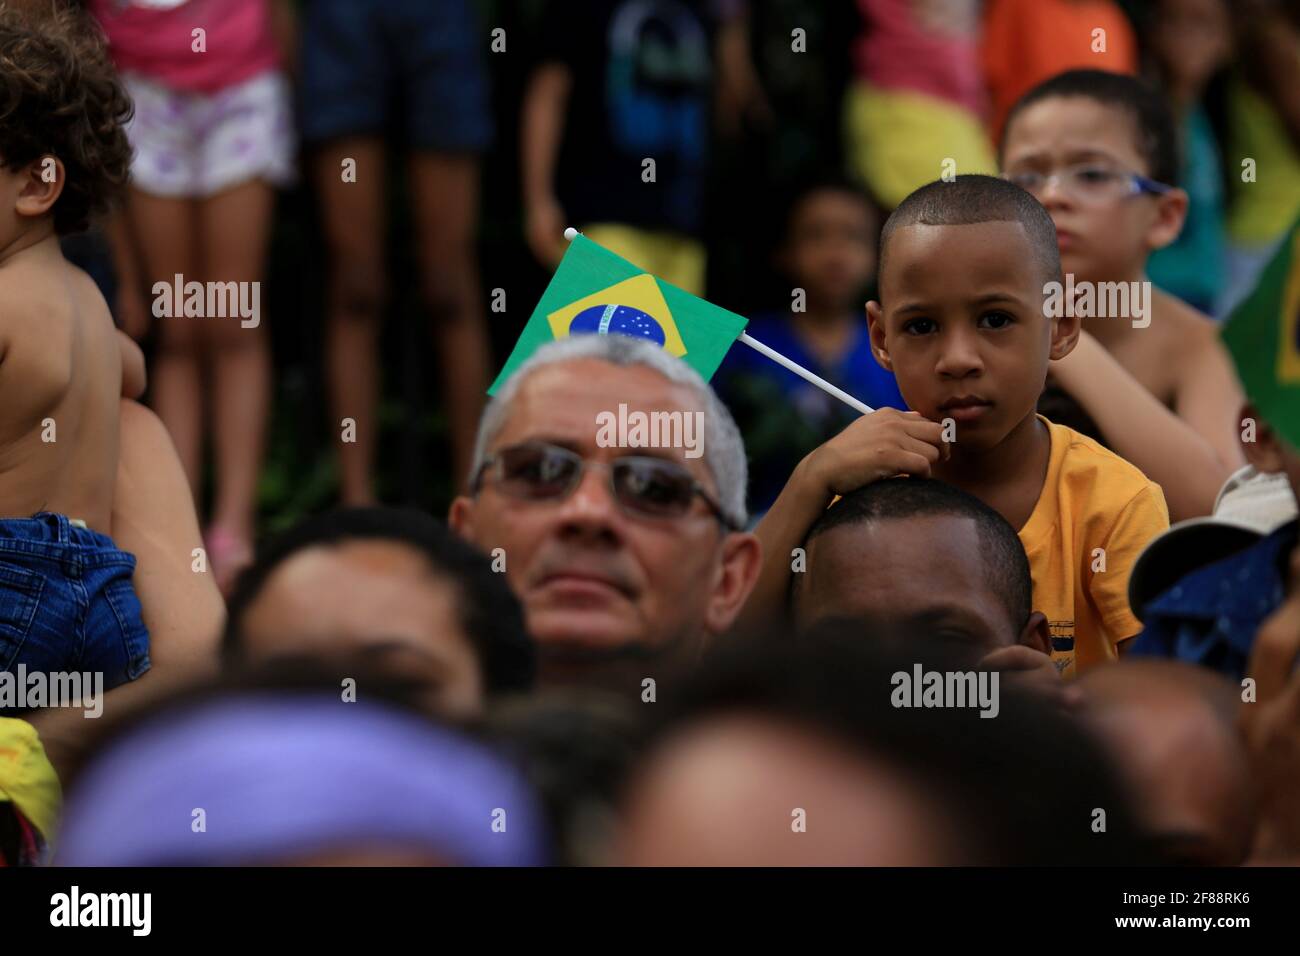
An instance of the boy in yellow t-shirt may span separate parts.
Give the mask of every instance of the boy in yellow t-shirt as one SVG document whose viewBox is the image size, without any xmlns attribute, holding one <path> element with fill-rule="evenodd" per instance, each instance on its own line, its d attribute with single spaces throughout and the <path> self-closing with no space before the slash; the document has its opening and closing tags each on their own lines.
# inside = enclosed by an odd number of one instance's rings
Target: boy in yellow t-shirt
<svg viewBox="0 0 1300 956">
<path fill-rule="evenodd" d="M 1077 671 L 1117 657 L 1118 643 L 1138 634 L 1143 628 L 1130 609 L 1127 597 L 1128 578 L 1135 561 L 1147 544 L 1169 525 L 1162 490 L 1135 467 L 1086 436 L 1038 416 L 1050 435 L 1050 454 L 1041 493 L 1032 513 L 1018 532 L 1031 566 L 1034 606 L 1048 617 L 1053 659 L 1063 677 L 1074 677 Z"/>
<path fill-rule="evenodd" d="M 758 588 L 745 613 L 750 622 L 771 614 L 788 589 L 792 551 L 833 496 L 898 473 L 931 476 L 962 488 L 990 505 L 1018 529 L 1031 566 L 1034 608 L 1048 617 L 1057 669 L 1066 677 L 1118 656 L 1120 645 L 1142 629 L 1127 605 L 1127 582 L 1134 560 L 1148 542 L 1169 525 L 1162 490 L 1134 466 L 1089 439 L 1035 413 L 1050 361 L 1067 356 L 1079 335 L 1078 317 L 1047 315 L 1048 283 L 1062 281 L 1053 221 L 1042 206 L 1017 186 L 988 176 L 962 176 L 924 186 L 904 200 L 885 225 L 880 246 L 879 301 L 866 305 L 874 354 L 880 364 L 894 373 L 911 413 L 885 409 L 863 417 L 805 458 L 757 530 L 767 556 Z"/>
</svg>

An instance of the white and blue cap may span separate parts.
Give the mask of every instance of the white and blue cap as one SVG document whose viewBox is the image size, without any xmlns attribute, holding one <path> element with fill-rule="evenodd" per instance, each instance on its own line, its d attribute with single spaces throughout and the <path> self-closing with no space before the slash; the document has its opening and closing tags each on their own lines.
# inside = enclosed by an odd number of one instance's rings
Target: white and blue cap
<svg viewBox="0 0 1300 956">
<path fill-rule="evenodd" d="M 1285 474 L 1263 473 L 1248 464 L 1231 475 L 1218 494 L 1212 514 L 1179 522 L 1151 541 L 1136 560 L 1128 584 L 1129 603 L 1134 615 L 1141 619 L 1148 604 L 1188 574 L 1249 547 L 1278 528 L 1297 517 L 1297 502 Z"/>
</svg>

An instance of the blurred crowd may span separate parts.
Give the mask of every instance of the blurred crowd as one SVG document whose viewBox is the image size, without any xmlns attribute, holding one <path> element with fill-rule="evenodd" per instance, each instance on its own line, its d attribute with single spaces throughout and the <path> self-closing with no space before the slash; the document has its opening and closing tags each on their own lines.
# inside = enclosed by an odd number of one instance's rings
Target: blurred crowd
<svg viewBox="0 0 1300 956">
<path fill-rule="evenodd" d="M 103 717 L 1 701 L 0 864 L 677 865 L 1243 864 L 1300 862 L 1300 552 L 1296 548 L 1300 425 L 1254 386 L 1239 350 L 1221 344 L 1224 321 L 1298 287 L 1300 201 L 1300 3 L 1286 0 L 172 0 L 0 1 L 0 300 L 0 461 L 0 675 L 79 668 L 106 674 Z M 710 382 L 655 346 L 618 335 L 573 336 L 542 347 L 488 399 L 486 390 L 567 249 L 567 226 L 664 281 L 746 316 L 753 337 L 878 411 L 866 416 L 768 358 L 736 345 Z M 704 457 L 632 453 L 597 442 L 593 422 L 616 404 L 703 415 Z M 1043 316 L 1043 278 L 1139 287 L 1123 316 Z M 190 317 L 178 303 L 187 281 L 257 290 L 241 317 Z M 927 702 L 928 674 L 991 682 L 984 709 Z M 50 421 L 72 440 L 35 438 Z"/>
<path fill-rule="evenodd" d="M 335 502 L 364 505 L 379 499 L 441 510 L 460 487 L 484 390 L 516 337 L 560 255 L 567 225 L 665 279 L 751 318 L 754 335 L 874 407 L 904 405 L 891 379 L 868 360 L 863 304 L 874 289 L 878 226 L 903 195 L 944 173 L 995 173 L 1002 122 L 1013 101 L 1040 81 L 1075 66 L 1138 74 L 1155 84 L 1177 122 L 1176 182 L 1190 197 L 1179 236 L 1152 254 L 1145 272 L 1158 287 L 1217 319 L 1239 303 L 1300 209 L 1294 10 L 1284 3 L 930 0 L 926 2 L 708 2 L 661 14 L 651 4 L 452 3 L 279 2 L 204 5 L 231 36 L 210 38 L 204 75 L 174 77 L 148 46 L 157 31 L 132 25 L 131 4 L 96 3 L 124 73 L 176 91 L 229 96 L 237 81 L 259 79 L 276 90 L 247 104 L 247 136 L 259 149 L 220 176 L 259 175 L 207 215 L 200 200 L 226 183 L 184 183 L 146 164 L 178 143 L 179 120 L 150 121 L 154 102 L 134 92 L 137 128 L 161 124 L 158 143 L 139 130 L 132 201 L 107 231 L 113 246 L 85 251 L 122 327 L 150 347 L 150 403 L 168 425 L 194 485 L 205 495 L 207 530 L 219 566 L 245 563 L 258 526 L 278 527 Z M 754 505 L 762 511 L 799 458 L 850 422 L 853 411 L 765 362 L 737 354 L 720 382 L 755 459 Z M 265 325 L 205 352 L 166 341 L 170 326 L 150 319 L 153 283 L 177 275 L 265 281 Z M 656 184 L 643 182 L 642 158 L 654 157 Z M 356 422 L 349 441 L 340 441 L 343 418 Z"/>
</svg>

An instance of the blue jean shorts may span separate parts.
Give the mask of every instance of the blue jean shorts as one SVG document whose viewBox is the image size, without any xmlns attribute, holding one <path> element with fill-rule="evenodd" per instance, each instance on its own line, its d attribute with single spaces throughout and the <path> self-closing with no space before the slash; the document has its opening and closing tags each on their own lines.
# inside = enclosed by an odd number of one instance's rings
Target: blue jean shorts
<svg viewBox="0 0 1300 956">
<path fill-rule="evenodd" d="M 409 143 L 414 149 L 444 152 L 478 152 L 487 147 L 493 134 L 485 58 L 489 43 L 470 0 L 313 0 L 306 12 L 302 38 L 302 94 L 300 112 L 303 140 L 313 144 L 348 136 L 383 135 L 399 118 Z"/>
<path fill-rule="evenodd" d="M 28 519 L 0 519 L 0 671 L 14 671 L 22 663 L 29 672 L 102 672 L 104 690 L 138 678 L 150 668 L 149 638 L 132 580 L 136 557 L 117 548 L 109 537 L 73 524 L 63 515 L 42 513 Z"/>
</svg>

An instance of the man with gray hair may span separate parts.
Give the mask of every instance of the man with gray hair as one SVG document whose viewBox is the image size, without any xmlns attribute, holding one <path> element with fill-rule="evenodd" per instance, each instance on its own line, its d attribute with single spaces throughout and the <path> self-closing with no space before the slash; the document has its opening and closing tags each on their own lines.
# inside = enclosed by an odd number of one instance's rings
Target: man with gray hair
<svg viewBox="0 0 1300 956">
<path fill-rule="evenodd" d="M 448 518 L 453 529 L 492 557 L 524 604 L 528 626 L 540 648 L 543 683 L 595 685 L 642 694 L 644 678 L 695 658 L 707 640 L 731 627 L 756 581 L 761 562 L 759 540 L 744 530 L 747 471 L 742 438 L 729 412 L 696 372 L 652 343 L 622 335 L 589 334 L 567 338 L 542 347 L 506 381 L 482 414 L 468 491 L 453 502 Z M 698 424 L 690 442 L 682 423 Z"/>
</svg>

